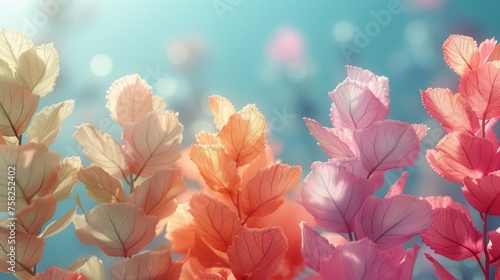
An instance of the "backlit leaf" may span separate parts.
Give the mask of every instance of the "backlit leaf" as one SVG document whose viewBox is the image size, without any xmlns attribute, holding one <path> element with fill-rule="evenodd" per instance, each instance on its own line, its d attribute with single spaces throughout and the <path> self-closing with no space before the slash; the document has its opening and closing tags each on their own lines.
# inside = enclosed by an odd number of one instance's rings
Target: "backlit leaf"
<svg viewBox="0 0 500 280">
<path fill-rule="evenodd" d="M 3 136 L 14 136 L 18 138 L 23 133 L 24 133 L 38 105 L 39 97 L 32 94 L 29 88 L 18 84 L 14 82 L 7 81 L 0 79 L 0 86 L 1 90 L 0 99 L 0 134 Z"/>
<path fill-rule="evenodd" d="M 44 108 L 34 116 L 33 121 L 27 131 L 28 142 L 42 143 L 50 146 L 56 138 L 59 133 L 61 129 L 62 122 L 70 115 L 73 110 L 74 106 L 74 100 L 70 100 L 52 105 Z"/>
<path fill-rule="evenodd" d="M 320 271 L 320 264 L 321 260 L 328 258 L 333 252 L 335 248 L 334 246 L 330 244 L 326 238 L 322 236 L 312 228 L 304 222 L 301 222 L 300 225 L 302 232 L 302 255 L 304 256 L 304 260 L 307 266 L 318 272 Z"/>
<path fill-rule="evenodd" d="M 235 108 L 230 101 L 226 98 L 217 95 L 209 96 L 209 102 L 210 110 L 214 118 L 214 122 L 218 130 L 220 130 L 226 125 L 228 121 L 230 116 L 236 112 Z"/>
<path fill-rule="evenodd" d="M 100 167 L 96 165 L 92 165 L 85 169 L 81 169 L 78 173 L 78 178 L 85 186 L 87 193 L 89 197 L 97 202 L 101 203 L 124 202 L 126 201 L 124 191 L 120 181 L 114 177 L 110 175 Z"/>
<path fill-rule="evenodd" d="M 110 269 L 111 280 L 145 279 L 179 279 L 181 271 L 182 265 L 181 263 L 174 263 L 168 250 L 164 250 L 160 251 L 150 251 L 138 254 L 129 258 L 125 258 L 113 264 Z"/>
<path fill-rule="evenodd" d="M 52 44 L 48 44 L 46 45 L 42 45 L 28 50 L 21 54 L 18 60 L 18 67 L 15 74 L 17 81 L 18 81 L 29 87 L 34 95 L 44 96 L 52 91 L 55 85 L 55 82 L 59 74 L 59 61 L 57 52 Z"/>
<path fill-rule="evenodd" d="M 444 57 L 446 62 L 452 70 L 461 76 L 478 66 L 479 62 L 479 55 L 477 43 L 471 37 L 459 35 L 450 35 L 443 45 L 443 49 Z"/>
</svg>

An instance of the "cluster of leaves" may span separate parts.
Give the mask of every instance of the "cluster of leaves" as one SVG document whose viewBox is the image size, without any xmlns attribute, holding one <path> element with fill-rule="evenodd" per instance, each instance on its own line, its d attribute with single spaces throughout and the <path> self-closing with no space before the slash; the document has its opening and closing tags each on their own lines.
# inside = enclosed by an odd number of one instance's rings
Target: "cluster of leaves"
<svg viewBox="0 0 500 280">
<path fill-rule="evenodd" d="M 82 243 L 98 246 L 106 255 L 123 258 L 111 266 L 110 271 L 112 279 L 178 279 L 181 271 L 181 264 L 172 262 L 170 252 L 162 247 L 152 251 L 138 252 L 149 244 L 162 229 L 160 221 L 169 217 L 177 207 L 175 197 L 184 191 L 184 179 L 180 168 L 171 168 L 180 155 L 179 148 L 182 138 L 182 126 L 179 122 L 177 113 L 166 109 L 166 105 L 162 99 L 154 96 L 150 86 L 136 74 L 117 79 L 107 92 L 107 106 L 113 119 L 123 127 L 122 139 L 123 147 L 108 134 L 96 129 L 92 124 L 84 124 L 78 127 L 74 136 L 84 149 L 84 153 L 94 162 L 89 167 L 80 169 L 77 174 L 79 180 L 84 183 L 88 196 L 100 204 L 82 215 L 75 215 L 73 220 L 77 236 Z M 123 181 L 130 192 L 127 196 Z"/>
<path fill-rule="evenodd" d="M 500 216 L 500 159 L 498 138 L 493 128 L 500 117 L 500 47 L 494 39 L 487 39 L 479 45 L 469 36 L 451 35 L 443 45 L 444 58 L 451 69 L 461 77 L 457 94 L 447 88 L 430 88 L 421 92 L 422 101 L 431 116 L 438 120 L 447 133 L 434 149 L 427 151 L 427 160 L 435 172 L 447 180 L 462 184 L 462 191 L 467 201 L 480 215 L 482 222 L 482 233 L 477 229 L 466 207 L 456 203 L 432 210 L 433 221 L 431 227 L 421 235 L 424 242 L 436 253 L 455 261 L 473 258 L 477 261 L 486 278 L 490 279 L 490 266 L 498 266 L 500 258 L 500 229 L 488 231 L 488 216 Z M 456 279 L 430 255 L 427 254 L 427 258 L 432 261 L 441 279 Z M 497 278 L 500 275 L 497 269 Z"/>
<path fill-rule="evenodd" d="M 412 125 L 398 121 L 386 119 L 389 111 L 389 87 L 387 77 L 373 75 L 370 71 L 347 65 L 347 78 L 328 94 L 333 101 L 330 116 L 333 128 L 323 127 L 312 119 L 304 119 L 311 133 L 330 158 L 327 162 L 314 162 L 302 188 L 302 204 L 313 216 L 319 226 L 330 233 L 322 236 L 306 223 L 301 223 L 302 235 L 302 252 L 308 266 L 320 274 L 322 279 L 365 279 L 369 274 L 369 279 L 412 279 L 413 267 L 420 247 L 416 243 L 406 251 L 402 245 L 416 235 L 425 232 L 431 224 L 431 204 L 426 200 L 403 194 L 407 176 L 407 171 L 390 187 L 384 198 L 373 195 L 384 184 L 384 172 L 414 164 L 420 149 L 420 142 L 426 135 L 427 127 L 423 125 Z"/>
<path fill-rule="evenodd" d="M 3 183 L 0 193 L 0 211 L 7 213 L 7 218 L 0 222 L 0 272 L 13 273 L 20 279 L 46 279 L 43 277 L 60 272 L 59 268 L 50 268 L 47 272 L 36 274 L 36 266 L 41 260 L 45 244 L 45 238 L 53 236 L 60 232 L 70 224 L 76 208 L 71 209 L 58 220 L 48 223 L 53 217 L 58 202 L 68 198 L 77 182 L 77 172 L 81 165 L 80 157 L 62 158 L 58 152 L 50 151 L 49 147 L 59 134 L 62 123 L 73 110 L 74 104 L 72 100 L 66 101 L 43 108 L 35 114 L 40 98 L 52 92 L 59 73 L 58 55 L 52 44 L 34 47 L 32 41 L 19 31 L 0 29 L 0 179 Z M 81 271 L 87 269 L 89 263 L 81 260 L 68 269 L 72 271 Z M 11 250 L 15 245 L 15 270 L 11 270 L 10 256 Z M 15 239 L 10 238 L 13 229 L 12 220 L 15 225 Z M 16 168 L 14 173 L 8 174 L 9 168 Z M 23 143 L 23 135 L 26 135 L 27 143 Z M 71 274 L 84 277 L 80 274 L 67 271 Z M 15 191 L 10 190 L 15 186 Z"/>
<path fill-rule="evenodd" d="M 167 225 L 167 237 L 172 243 L 175 252 L 186 254 L 181 279 L 290 279 L 302 271 L 304 266 L 300 251 L 300 231 L 297 225 L 301 219 L 308 219 L 307 214 L 299 205 L 290 201 L 285 195 L 299 182 L 302 169 L 298 166 L 292 166 L 275 161 L 272 150 L 265 142 L 266 122 L 265 118 L 255 105 L 247 105 L 238 112 L 227 98 L 212 96 L 208 99 L 218 133 L 200 132 L 197 136 L 197 143 L 191 146 L 189 156 L 201 175 L 203 188 L 202 192 L 192 196 L 189 201 L 179 208 Z M 289 216 L 290 212 L 294 212 L 294 217 Z M 188 166 L 185 171 L 190 172 Z"/>
</svg>

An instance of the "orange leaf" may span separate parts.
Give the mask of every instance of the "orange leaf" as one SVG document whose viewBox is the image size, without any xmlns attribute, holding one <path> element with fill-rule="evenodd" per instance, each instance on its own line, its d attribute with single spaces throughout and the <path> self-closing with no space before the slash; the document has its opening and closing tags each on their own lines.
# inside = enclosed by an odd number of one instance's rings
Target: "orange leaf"
<svg viewBox="0 0 500 280">
<path fill-rule="evenodd" d="M 250 179 L 256 176 L 258 172 L 265 168 L 269 167 L 275 163 L 274 154 L 273 150 L 270 146 L 266 146 L 264 150 L 250 163 L 238 169 L 241 179 L 241 185 L 245 185 Z"/>
<path fill-rule="evenodd" d="M 477 44 L 473 38 L 467 36 L 457 35 L 450 35 L 443 45 L 443 51 L 445 59 L 450 68 L 454 71 L 461 76 L 470 70 L 478 66 L 479 62 L 479 52 Z"/>
<path fill-rule="evenodd" d="M 108 173 L 117 178 L 127 177 L 128 168 L 126 162 L 126 154 L 122 147 L 108 134 L 97 129 L 90 124 L 83 124 L 78 127 L 76 133 L 72 136 L 84 147 L 84 152 L 94 163 L 98 165 Z"/>
<path fill-rule="evenodd" d="M 276 210 L 281 205 L 282 205 L 285 194 L 299 182 L 302 170 L 300 166 L 291 166 L 284 164 L 275 164 L 270 167 L 260 171 L 257 175 L 248 181 L 242 192 L 241 201 L 240 201 L 243 212 L 249 216 L 264 216 L 269 214 Z"/>
<path fill-rule="evenodd" d="M 107 107 L 111 113 L 113 119 L 122 126 L 128 123 L 137 122 L 144 118 L 147 114 L 153 110 L 152 90 L 145 80 L 141 79 L 139 75 L 128 75 L 130 76 L 125 76 L 115 81 L 111 86 L 107 92 Z"/>
<path fill-rule="evenodd" d="M 221 143 L 237 164 L 237 166 L 241 166 L 247 164 L 256 158 L 262 151 L 265 145 L 265 129 L 266 121 L 264 116 L 253 106 L 247 106 L 239 112 L 232 115 L 225 126 L 220 131 L 219 135 Z"/>
<path fill-rule="evenodd" d="M 32 117 L 36 110 L 39 100 L 39 96 L 36 96 L 31 93 L 30 89 L 17 83 L 0 79 L 0 88 L 2 89 L 2 93 L 0 96 L 0 134 L 4 136 L 14 136 L 18 138 L 26 129 Z"/>
<path fill-rule="evenodd" d="M 196 140 L 197 144 L 208 144 L 213 145 L 218 144 L 217 135 L 217 134 L 205 132 L 206 131 L 200 131 L 196 136 Z"/>
<path fill-rule="evenodd" d="M 234 240 L 232 245 L 228 247 L 229 265 L 236 279 L 256 280 L 267 279 L 276 271 L 284 256 L 288 248 L 287 240 L 281 227 L 268 227 L 263 229 L 244 229 Z"/>
<path fill-rule="evenodd" d="M 167 224 L 166 233 L 165 238 L 170 241 L 172 251 L 179 254 L 187 254 L 189 249 L 194 246 L 194 241 L 195 235 L 193 222 L 193 218 L 188 211 L 189 206 L 186 202 L 178 205 L 177 209 L 175 211 L 170 217 Z"/>
<path fill-rule="evenodd" d="M 135 188 L 133 192 L 129 197 L 129 202 L 143 209 L 147 215 L 155 216 L 159 219 L 165 218 L 171 215 L 175 211 L 177 204 L 174 199 L 178 195 L 184 191 L 184 185 L 185 185 L 181 169 L 177 168 L 172 170 L 160 170 L 155 172 L 152 177 L 149 178 L 140 185 Z"/>
<path fill-rule="evenodd" d="M 34 199 L 30 205 L 19 210 L 16 214 L 18 220 L 17 223 L 17 232 L 23 232 L 32 235 L 37 236 L 40 232 L 43 225 L 53 217 L 56 207 L 56 200 L 52 196 L 48 195 L 46 196 Z"/>
<path fill-rule="evenodd" d="M 101 203 L 126 202 L 124 191 L 122 186 L 119 180 L 114 177 L 110 175 L 100 167 L 95 165 L 91 165 L 86 169 L 80 169 L 77 174 L 80 181 L 85 184 L 85 187 L 90 198 L 97 202 Z"/>
<path fill-rule="evenodd" d="M 244 230 L 236 213 L 223 203 L 204 194 L 195 194 L 190 201 L 190 212 L 194 219 L 194 228 L 197 234 L 210 246 L 215 249 L 223 252 L 227 251 L 228 246 L 232 244 L 233 240 L 233 236 Z"/>
<path fill-rule="evenodd" d="M 48 150 L 47 146 L 40 144 L 31 143 L 19 146 L 5 145 L 0 145 L 0 170 L 9 170 L 9 166 L 15 166 L 16 205 L 17 209 L 29 205 L 32 200 L 35 196 L 43 196 L 51 194 L 56 186 L 57 180 L 57 173 L 61 159 L 58 153 Z M 0 188 L 0 211 L 7 211 L 7 204 L 8 198 L 7 187 Z M 0 182 L 5 182 L 5 187 L 10 180 L 6 171 L 0 174 Z"/>
<path fill-rule="evenodd" d="M 182 264 L 178 263 L 173 263 L 171 256 L 168 250 L 163 250 L 161 251 L 150 251 L 135 255 L 130 258 L 123 259 L 113 264 L 110 269 L 110 275 L 113 280 L 144 279 L 179 279 L 181 271 Z"/>
<path fill-rule="evenodd" d="M 15 257 L 15 271 L 21 271 L 26 270 L 23 268 L 31 268 L 40 262 L 45 244 L 45 240 L 22 232 L 16 232 Z M 8 238 L 11 230 L 2 228 L 0 230 L 0 271 L 9 273 L 8 268 L 12 265 L 7 261 L 10 261 L 11 247 L 12 245 L 8 243 Z"/>
<path fill-rule="evenodd" d="M 76 230 L 76 235 L 82 243 L 86 244 L 99 246 L 103 252 L 110 256 L 115 256 L 128 257 L 134 255 L 142 248 L 150 243 L 155 238 L 155 227 L 158 221 L 156 217 L 145 215 L 144 211 L 134 205 L 126 203 L 102 203 L 85 214 L 85 220 L 80 216 L 76 216 L 73 220 Z"/>
<path fill-rule="evenodd" d="M 491 61 L 500 60 L 500 44 L 498 44 L 498 46 L 497 44 L 491 53 L 490 53 L 488 58 L 487 61 Z"/>
<path fill-rule="evenodd" d="M 156 170 L 168 168 L 180 157 L 179 148 L 182 138 L 182 126 L 178 120 L 178 113 L 171 111 L 155 111 L 150 113 L 139 122 L 129 123 L 124 126 L 122 138 L 125 144 L 125 149 L 130 156 L 133 162 L 131 171 L 139 176 L 147 177 L 152 175 Z"/>
<path fill-rule="evenodd" d="M 210 110 L 214 118 L 214 122 L 218 130 L 220 130 L 226 125 L 228 121 L 230 116 L 236 112 L 235 108 L 230 101 L 226 98 L 219 96 L 215 95 L 209 97 L 209 102 Z"/>
<path fill-rule="evenodd" d="M 204 145 L 196 144 L 191 146 L 190 157 L 197 166 L 202 176 L 209 187 L 215 191 L 224 193 L 235 194 L 240 180 L 236 166 L 236 164 L 231 156 L 225 152 L 222 146 L 218 145 Z"/>
<path fill-rule="evenodd" d="M 50 266 L 45 272 L 36 274 L 37 275 L 29 279 L 32 280 L 90 280 L 85 275 L 78 273 L 72 272 L 68 270 L 65 270 L 54 266 Z"/>
</svg>

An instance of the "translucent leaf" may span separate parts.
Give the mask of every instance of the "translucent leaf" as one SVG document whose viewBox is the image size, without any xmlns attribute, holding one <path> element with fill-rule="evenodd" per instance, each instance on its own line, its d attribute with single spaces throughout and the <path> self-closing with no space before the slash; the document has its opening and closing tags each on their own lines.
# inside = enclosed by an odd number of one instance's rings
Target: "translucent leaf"
<svg viewBox="0 0 500 280">
<path fill-rule="evenodd" d="M 110 256 L 128 257 L 134 255 L 141 249 L 150 243 L 155 238 L 155 227 L 158 221 L 156 217 L 144 215 L 143 210 L 131 204 L 125 203 L 102 203 L 85 214 L 85 220 L 77 220 L 75 224 L 75 216 L 74 221 L 77 236 L 82 243 L 86 244 L 99 246 L 103 252 Z"/>
<path fill-rule="evenodd" d="M 130 156 L 132 162 L 131 164 L 132 172 L 143 177 L 151 176 L 156 170 L 169 168 L 180 156 L 179 149 L 182 138 L 182 126 L 178 120 L 178 114 L 172 111 L 154 111 L 138 122 L 133 123 L 129 123 L 124 126 L 122 138 L 125 144 L 125 149 Z"/>
<path fill-rule="evenodd" d="M 0 134 L 3 136 L 14 136 L 18 139 L 22 133 L 24 133 L 38 105 L 39 97 L 32 94 L 29 88 L 18 84 L 0 79 L 0 88 L 2 89 L 2 93 L 0 96 Z"/>
<path fill-rule="evenodd" d="M 368 87 L 381 103 L 388 108 L 390 104 L 389 95 L 390 88 L 389 85 L 389 79 L 384 76 L 378 76 L 372 73 L 371 71 L 350 65 L 345 65 L 348 75 L 348 79 L 352 80 L 368 85 Z"/>
<path fill-rule="evenodd" d="M 48 224 L 40 235 L 41 238 L 47 238 L 57 234 L 65 229 L 71 222 L 76 212 L 76 207 L 71 209 L 66 213 L 59 219 Z"/>
<path fill-rule="evenodd" d="M 139 75 L 128 75 L 130 76 L 125 76 L 115 81 L 111 86 L 107 92 L 107 107 L 111 113 L 113 119 L 122 126 L 126 124 L 140 121 L 153 110 L 153 101 L 152 90 L 145 80 L 141 79 Z"/>
<path fill-rule="evenodd" d="M 106 277 L 106 273 L 103 262 L 98 258 L 96 256 L 92 256 L 82 265 L 75 271 L 81 273 L 90 279 L 107 279 Z"/>
<path fill-rule="evenodd" d="M 69 271 L 70 270 L 64 270 L 60 268 L 54 266 L 50 266 L 46 271 L 41 273 L 37 273 L 36 276 L 31 278 L 30 280 L 89 280 L 89 278 L 88 278 L 82 274 Z"/>
<path fill-rule="evenodd" d="M 352 146 L 352 139 L 347 140 L 349 136 L 342 131 L 329 128 L 321 126 L 319 123 L 312 119 L 304 118 L 304 120 L 309 130 L 311 135 L 318 141 L 318 145 L 325 151 L 330 158 L 354 157 L 354 154 L 349 146 L 350 143 Z"/>
<path fill-rule="evenodd" d="M 58 201 L 64 200 L 68 198 L 71 194 L 74 187 L 78 183 L 77 173 L 81 166 L 81 162 L 80 157 L 68 157 L 63 159 L 63 160 L 58 171 L 57 178 L 57 186 L 52 195 Z"/>
<path fill-rule="evenodd" d="M 32 235 L 37 236 L 40 232 L 44 224 L 52 218 L 55 212 L 56 208 L 56 201 L 52 196 L 48 195 L 47 196 L 41 197 L 34 199 L 31 204 L 18 210 L 16 214 L 17 220 L 17 227 L 18 232 L 23 232 Z"/>
<path fill-rule="evenodd" d="M 408 175 L 408 171 L 404 171 L 398 180 L 389 188 L 387 193 L 385 196 L 385 198 L 390 198 L 397 195 L 403 194 L 407 179 Z"/>
<path fill-rule="evenodd" d="M 226 98 L 217 95 L 209 96 L 209 102 L 210 110 L 214 118 L 214 122 L 218 130 L 220 130 L 226 125 L 228 121 L 230 116 L 236 112 L 235 108 L 230 101 Z"/>
<path fill-rule="evenodd" d="M 436 276 L 441 280 L 457 280 L 457 278 L 455 277 L 447 270 L 436 260 L 429 254 L 428 253 L 424 253 L 425 257 L 432 263 L 435 269 Z"/>
<path fill-rule="evenodd" d="M 307 266 L 318 272 L 320 271 L 320 264 L 321 260 L 328 258 L 333 252 L 335 248 L 334 246 L 330 244 L 326 238 L 322 236 L 312 228 L 304 222 L 301 222 L 300 225 L 302 232 L 302 255 L 304 256 L 304 260 Z"/>
<path fill-rule="evenodd" d="M 483 177 L 474 180 L 468 177 L 464 178 L 464 186 L 462 189 L 464 195 L 469 204 L 481 213 L 485 213 L 489 215 L 500 215 L 500 172 L 496 171 L 498 172 L 490 173 Z"/>
<path fill-rule="evenodd" d="M 44 96 L 52 91 L 55 85 L 55 82 L 59 74 L 59 61 L 57 52 L 52 44 L 43 45 L 28 50 L 21 54 L 18 60 L 18 67 L 15 75 L 17 80 L 30 88 L 34 95 Z"/>
<path fill-rule="evenodd" d="M 85 184 L 85 187 L 90 198 L 100 203 L 124 202 L 126 201 L 124 191 L 120 181 L 114 177 L 110 175 L 100 167 L 95 165 L 91 165 L 86 169 L 81 169 L 78 173 L 78 178 L 81 182 Z"/>
<path fill-rule="evenodd" d="M 470 70 L 478 66 L 479 62 L 479 55 L 477 43 L 471 37 L 459 35 L 450 35 L 443 45 L 443 49 L 444 57 L 446 62 L 452 70 L 461 76 L 468 72 Z"/>
<path fill-rule="evenodd" d="M 161 96 L 153 96 L 152 99 L 152 108 L 154 111 L 165 110 L 166 110 L 167 106 L 165 102 Z"/>
<path fill-rule="evenodd" d="M 15 270 L 20 271 L 25 270 L 21 267 L 31 268 L 40 262 L 42 255 L 45 243 L 44 239 L 33 236 L 20 232 L 16 232 L 16 244 L 15 259 L 16 261 Z M 8 269 L 10 266 L 8 262 L 11 257 L 6 254 L 10 254 L 10 248 L 11 244 L 8 244 L 8 238 L 10 233 L 9 229 L 0 228 L 0 271 L 9 273 Z"/>
<path fill-rule="evenodd" d="M 52 105 L 44 108 L 34 116 L 33 121 L 27 131 L 28 142 L 42 143 L 50 146 L 56 138 L 59 133 L 61 129 L 62 122 L 70 115 L 73 110 L 74 106 L 74 100 L 70 100 Z"/>
<path fill-rule="evenodd" d="M 9 66 L 12 72 L 15 72 L 20 55 L 24 52 L 32 48 L 33 48 L 33 44 L 26 34 L 20 31 L 16 30 L 10 30 L 2 28 L 0 30 L 0 59 L 6 62 Z"/>
<path fill-rule="evenodd" d="M 123 259 L 113 264 L 110 269 L 110 275 L 112 280 L 144 279 L 179 279 L 182 267 L 182 263 L 173 263 L 170 254 L 168 250 L 164 250 L 160 251 L 150 251 L 138 254 L 129 258 Z"/>
</svg>

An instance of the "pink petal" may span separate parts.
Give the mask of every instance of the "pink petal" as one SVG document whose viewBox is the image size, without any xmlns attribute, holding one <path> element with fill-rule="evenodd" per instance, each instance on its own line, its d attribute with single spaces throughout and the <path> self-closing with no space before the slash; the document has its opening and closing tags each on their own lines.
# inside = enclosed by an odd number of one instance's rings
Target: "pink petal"
<svg viewBox="0 0 500 280">
<path fill-rule="evenodd" d="M 348 135 L 343 132 L 339 130 L 323 127 L 319 123 L 312 119 L 304 118 L 304 120 L 312 136 L 318 141 L 318 145 L 325 151 L 330 158 L 345 157 L 353 157 L 354 154 L 349 146 L 350 144 L 352 147 L 352 140 Z"/>
<path fill-rule="evenodd" d="M 367 197 L 372 194 L 374 189 L 370 181 L 362 179 L 350 173 L 342 166 L 331 163 L 314 162 L 311 168 L 312 170 L 306 178 L 302 187 L 302 202 L 307 211 L 313 215 L 318 225 L 326 230 L 334 232 L 344 232 L 349 233 L 354 230 L 354 218 L 359 209 Z"/>
<path fill-rule="evenodd" d="M 368 197 L 358 214 L 356 220 L 356 236 L 359 238 L 367 237 L 378 245 L 383 249 L 387 249 L 401 244 L 411 239 L 413 236 L 426 231 L 431 224 L 431 207 L 429 203 L 424 200 L 417 199 L 416 197 L 408 195 L 398 195 L 391 198 L 386 199 L 373 196 Z"/>
<path fill-rule="evenodd" d="M 452 70 L 461 76 L 473 69 L 477 67 L 479 63 L 479 55 L 477 43 L 471 37 L 459 35 L 450 35 L 443 45 L 443 51 L 445 60 Z"/>
<path fill-rule="evenodd" d="M 331 255 L 335 248 L 334 246 L 330 244 L 326 238 L 322 236 L 312 228 L 304 222 L 301 222 L 300 225 L 302 232 L 302 253 L 305 262 L 307 266 L 318 272 L 320 271 L 320 261 L 327 258 Z"/>
</svg>

